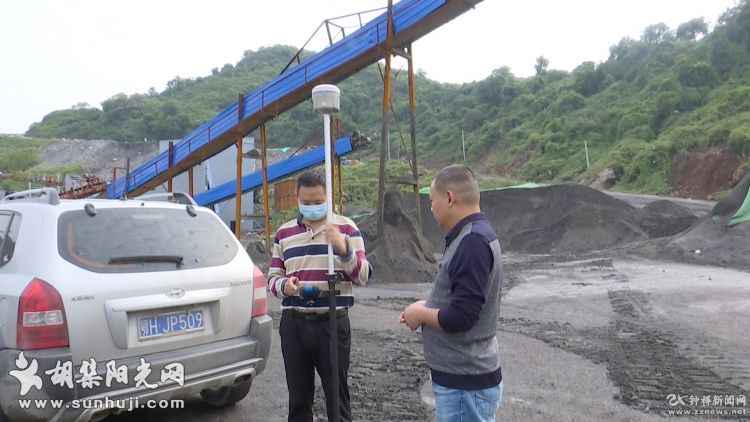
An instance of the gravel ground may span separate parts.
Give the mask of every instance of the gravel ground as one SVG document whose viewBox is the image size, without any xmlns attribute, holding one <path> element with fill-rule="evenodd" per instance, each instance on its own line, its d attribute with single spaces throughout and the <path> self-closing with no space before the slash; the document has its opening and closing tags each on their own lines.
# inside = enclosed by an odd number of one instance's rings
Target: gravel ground
<svg viewBox="0 0 750 422">
<path fill-rule="evenodd" d="M 689 397 L 750 396 L 750 283 L 746 272 L 721 268 L 608 257 L 600 254 L 582 259 L 541 256 L 509 256 L 498 334 L 501 347 L 505 393 L 498 421 L 658 421 L 676 407 L 669 406 L 668 394 L 679 394 L 689 406 Z M 419 337 L 398 324 L 398 314 L 404 306 L 426 295 L 429 284 L 379 285 L 357 290 L 358 302 L 351 314 L 353 334 L 351 385 L 355 420 L 369 421 L 431 420 L 431 409 L 422 402 L 429 399 L 428 372 L 423 362 Z M 268 367 L 256 381 L 250 395 L 232 409 L 211 410 L 194 400 L 183 411 L 143 411 L 108 419 L 112 421 L 285 421 L 287 394 L 278 338 L 276 334 Z M 321 390 L 316 397 L 316 414 L 325 421 Z M 716 420 L 716 417 L 670 417 L 669 420 Z M 726 420 L 750 420 L 749 416 L 733 416 Z M 278 302 L 273 301 L 273 316 L 278 317 Z M 712 406 L 696 405 L 695 410 L 719 408 Z M 728 410 L 749 408 L 733 406 Z"/>
</svg>

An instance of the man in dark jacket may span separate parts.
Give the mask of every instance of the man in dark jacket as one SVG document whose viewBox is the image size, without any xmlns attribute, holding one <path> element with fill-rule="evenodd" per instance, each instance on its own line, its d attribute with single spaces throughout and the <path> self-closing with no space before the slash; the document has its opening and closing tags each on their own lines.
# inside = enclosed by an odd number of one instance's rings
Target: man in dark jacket
<svg viewBox="0 0 750 422">
<path fill-rule="evenodd" d="M 500 244 L 490 223 L 481 212 L 479 186 L 471 171 L 463 165 L 452 165 L 441 170 L 432 183 L 430 194 L 432 213 L 446 236 L 446 247 L 428 300 L 417 302 L 407 307 L 400 319 L 413 330 L 422 327 L 425 358 L 430 369 L 436 401 L 437 422 L 460 421 L 495 421 L 495 415 L 501 403 L 503 385 L 496 334 L 499 303 L 503 277 Z"/>
</svg>

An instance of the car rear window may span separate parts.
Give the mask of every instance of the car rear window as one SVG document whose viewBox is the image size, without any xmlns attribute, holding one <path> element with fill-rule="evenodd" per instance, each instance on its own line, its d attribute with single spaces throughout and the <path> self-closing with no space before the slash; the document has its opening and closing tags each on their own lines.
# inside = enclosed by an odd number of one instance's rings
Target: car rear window
<svg viewBox="0 0 750 422">
<path fill-rule="evenodd" d="M 193 217 L 184 209 L 132 208 L 98 209 L 93 217 L 83 210 L 66 212 L 60 215 L 58 225 L 58 251 L 64 259 L 87 270 L 103 273 L 122 273 L 181 270 L 217 266 L 228 263 L 236 256 L 238 249 L 235 240 L 220 220 L 208 212 L 197 210 L 197 215 Z"/>
</svg>

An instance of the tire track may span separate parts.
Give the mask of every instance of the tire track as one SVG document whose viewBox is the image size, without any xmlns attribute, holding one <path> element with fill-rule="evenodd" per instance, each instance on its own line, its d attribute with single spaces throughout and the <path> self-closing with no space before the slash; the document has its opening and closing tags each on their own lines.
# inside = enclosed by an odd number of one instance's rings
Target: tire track
<svg viewBox="0 0 750 422">
<path fill-rule="evenodd" d="M 654 316 L 647 295 L 640 291 L 624 289 L 608 291 L 608 297 L 615 315 L 609 326 L 583 329 L 578 329 L 569 323 L 538 321 L 521 318 L 499 318 L 499 327 L 501 331 L 524 334 L 542 341 L 554 347 L 580 355 L 596 363 L 606 364 L 610 378 L 620 390 L 619 400 L 630 406 L 643 411 L 664 414 L 669 407 L 667 396 L 672 393 L 687 396 L 745 395 L 749 398 L 748 381 L 750 377 L 750 351 L 732 350 L 732 346 L 704 335 L 698 335 L 683 328 L 669 326 Z"/>
<path fill-rule="evenodd" d="M 703 396 L 750 394 L 731 378 L 720 375 L 742 365 L 723 355 L 714 353 L 704 347 L 704 341 L 686 332 L 677 333 L 660 326 L 659 321 L 652 317 L 647 297 L 642 291 L 626 290 L 609 291 L 609 299 L 616 316 L 610 327 L 612 335 L 611 356 L 608 366 L 611 378 L 621 390 L 621 400 L 625 403 L 643 410 L 662 413 L 668 409 L 667 395 L 671 394 Z M 684 353 L 687 347 L 692 349 L 693 353 Z"/>
</svg>

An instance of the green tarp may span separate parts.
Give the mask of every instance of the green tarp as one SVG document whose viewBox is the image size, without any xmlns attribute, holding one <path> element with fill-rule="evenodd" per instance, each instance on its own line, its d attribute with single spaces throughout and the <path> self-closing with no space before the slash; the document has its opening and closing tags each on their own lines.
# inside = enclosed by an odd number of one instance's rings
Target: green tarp
<svg viewBox="0 0 750 422">
<path fill-rule="evenodd" d="M 546 186 L 546 185 L 534 183 L 533 182 L 530 182 L 517 185 L 504 187 L 487 189 L 482 189 L 481 192 L 490 191 L 502 190 L 511 189 L 526 189 L 542 187 Z M 430 190 L 429 185 L 420 189 L 420 194 L 429 194 Z"/>
<path fill-rule="evenodd" d="M 746 197 L 742 205 L 738 210 L 730 221 L 728 225 L 731 226 L 750 221 L 750 190 L 748 190 Z"/>
<path fill-rule="evenodd" d="M 498 190 L 517 189 L 531 189 L 535 188 L 544 187 L 548 185 L 533 183 L 535 182 L 528 182 L 522 184 L 504 187 L 489 189 L 484 189 L 481 191 L 494 191 Z"/>
</svg>

